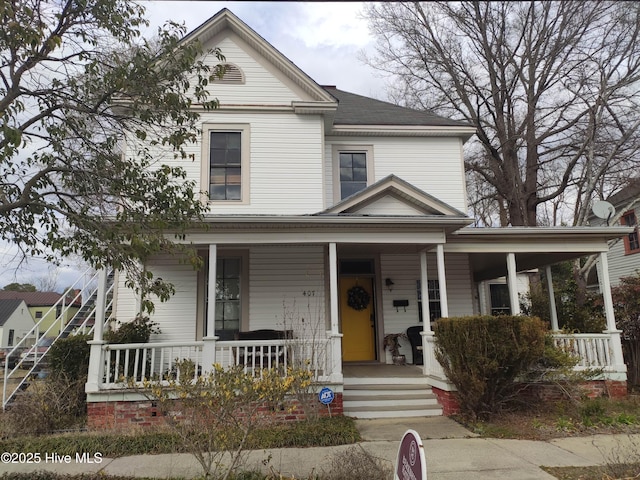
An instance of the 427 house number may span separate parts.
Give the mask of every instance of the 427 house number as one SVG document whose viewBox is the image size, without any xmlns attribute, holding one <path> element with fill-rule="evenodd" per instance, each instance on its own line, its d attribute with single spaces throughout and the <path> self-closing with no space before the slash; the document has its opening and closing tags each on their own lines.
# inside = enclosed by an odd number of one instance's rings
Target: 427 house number
<svg viewBox="0 0 640 480">
<path fill-rule="evenodd" d="M 303 290 L 303 296 L 313 297 L 316 295 L 316 291 L 314 290 Z"/>
</svg>

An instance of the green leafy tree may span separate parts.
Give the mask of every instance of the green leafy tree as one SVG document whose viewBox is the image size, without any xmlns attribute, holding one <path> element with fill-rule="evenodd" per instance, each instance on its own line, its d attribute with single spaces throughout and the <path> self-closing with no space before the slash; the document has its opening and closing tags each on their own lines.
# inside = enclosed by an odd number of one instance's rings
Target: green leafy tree
<svg viewBox="0 0 640 480">
<path fill-rule="evenodd" d="M 2 289 L 5 291 L 29 292 L 34 292 L 36 291 L 36 287 L 34 285 L 30 284 L 23 284 L 15 282 L 8 284 Z"/>
<path fill-rule="evenodd" d="M 57 2 L 18 0 L 0 3 L 0 132 L 0 238 L 19 247 L 23 255 L 38 255 L 54 261 L 62 256 L 77 254 L 96 267 L 107 265 L 127 271 L 130 283 L 165 300 L 173 292 L 172 286 L 156 280 L 140 267 L 155 252 L 176 250 L 172 235 L 181 235 L 204 211 L 194 182 L 185 180 L 185 170 L 165 163 L 168 158 L 186 158 L 185 146 L 198 139 L 198 111 L 217 107 L 217 101 L 210 99 L 207 86 L 212 76 L 222 73 L 220 50 L 204 52 L 196 38 L 183 41 L 184 27 L 168 22 L 152 41 L 141 37 L 141 28 L 148 25 L 142 6 L 127 0 L 69 0 Z M 190 253 L 190 261 L 198 263 L 197 255 Z"/>
</svg>

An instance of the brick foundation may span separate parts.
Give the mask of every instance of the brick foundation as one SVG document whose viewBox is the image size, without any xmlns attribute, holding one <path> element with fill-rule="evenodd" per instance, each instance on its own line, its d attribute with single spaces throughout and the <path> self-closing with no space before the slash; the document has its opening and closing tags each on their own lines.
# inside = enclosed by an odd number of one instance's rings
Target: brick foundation
<svg viewBox="0 0 640 480">
<path fill-rule="evenodd" d="M 454 415 L 460 412 L 460 407 L 459 402 L 456 395 L 456 392 L 443 390 L 436 387 L 432 387 L 432 392 L 436 395 L 438 403 L 442 406 L 443 410 L 443 415 L 448 416 Z"/>
<path fill-rule="evenodd" d="M 627 382 L 623 381 L 599 380 L 585 382 L 580 385 L 580 394 L 592 398 L 604 397 L 613 398 L 622 398 L 627 396 Z M 560 390 L 560 388 L 552 384 L 528 384 L 521 393 L 523 396 L 533 398 L 545 402 L 552 402 L 561 400 L 566 398 L 566 393 Z M 448 416 L 454 415 L 460 413 L 460 405 L 455 391 L 448 391 L 440 389 L 436 387 L 432 387 L 432 391 L 436 395 L 438 402 L 443 407 L 443 415 Z"/>
<path fill-rule="evenodd" d="M 165 418 L 154 402 L 147 400 L 140 401 L 126 401 L 92 402 L 87 404 L 87 428 L 91 431 L 127 431 L 133 428 L 143 428 L 160 427 L 165 425 Z M 304 420 L 306 416 L 300 403 L 291 398 L 282 409 L 275 410 L 266 404 L 258 408 L 259 412 L 279 423 Z M 320 416 L 343 415 L 343 400 L 342 393 L 335 393 L 334 401 L 330 404 L 330 412 L 327 406 L 319 404 Z M 180 417 L 179 406 L 176 402 L 176 411 L 171 412 L 172 416 Z"/>
<path fill-rule="evenodd" d="M 579 390 L 580 394 L 590 398 L 606 397 L 613 398 L 622 398 L 627 396 L 627 381 L 596 380 L 581 383 Z M 556 385 L 550 384 L 528 384 L 524 391 L 524 395 L 530 395 L 537 399 L 547 402 L 558 401 L 566 397 L 566 394 L 559 389 Z"/>
</svg>

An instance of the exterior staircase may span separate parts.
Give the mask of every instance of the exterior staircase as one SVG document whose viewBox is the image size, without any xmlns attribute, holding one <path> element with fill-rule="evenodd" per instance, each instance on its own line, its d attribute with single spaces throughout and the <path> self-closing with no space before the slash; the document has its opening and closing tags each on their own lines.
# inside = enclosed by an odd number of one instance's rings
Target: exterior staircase
<svg viewBox="0 0 640 480">
<path fill-rule="evenodd" d="M 50 349 L 59 339 L 82 333 L 91 334 L 95 325 L 96 311 L 96 305 L 99 292 L 98 279 L 100 274 L 87 271 L 68 290 L 74 292 L 73 299 L 63 295 L 42 318 L 6 355 L 2 375 L 2 406 L 3 410 L 9 407 L 11 402 L 20 392 L 25 390 L 46 364 L 47 355 Z M 114 277 L 114 271 L 107 273 L 105 312 L 105 324 L 110 320 L 112 304 Z M 82 306 L 65 325 L 65 320 L 68 309 L 76 307 L 79 300 Z M 57 312 L 57 318 L 48 328 L 44 328 L 45 320 L 49 317 L 51 312 Z M 54 339 L 45 347 L 40 345 L 38 341 L 44 337 Z M 25 352 L 29 352 L 25 357 L 21 356 Z"/>
<path fill-rule="evenodd" d="M 344 415 L 359 418 L 387 418 L 437 416 L 442 415 L 443 410 L 426 379 L 417 368 L 410 366 L 401 367 L 381 365 L 372 368 L 369 374 L 354 376 L 349 372 L 349 368 L 345 368 L 344 377 L 343 403 Z M 404 371 L 402 376 L 394 375 L 394 369 L 397 374 L 401 371 L 396 369 L 415 369 L 415 375 L 407 375 Z"/>
</svg>

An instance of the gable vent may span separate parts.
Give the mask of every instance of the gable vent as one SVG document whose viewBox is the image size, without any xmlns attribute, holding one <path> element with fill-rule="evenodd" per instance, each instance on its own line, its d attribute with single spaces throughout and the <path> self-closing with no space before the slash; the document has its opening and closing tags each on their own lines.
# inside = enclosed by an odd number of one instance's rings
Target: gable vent
<svg viewBox="0 0 640 480">
<path fill-rule="evenodd" d="M 215 78 L 213 83 L 234 84 L 245 84 L 244 74 L 240 68 L 233 64 L 224 64 L 225 72 L 222 78 Z"/>
</svg>

